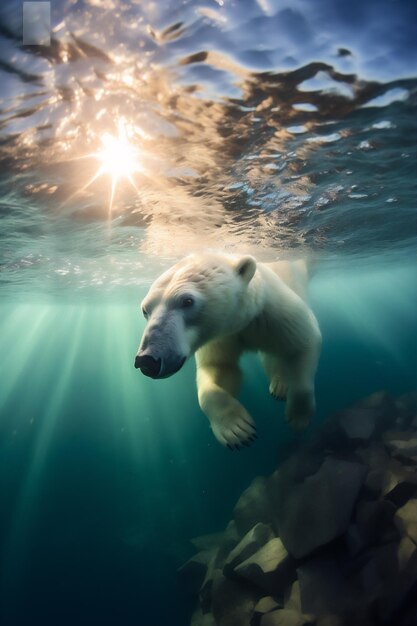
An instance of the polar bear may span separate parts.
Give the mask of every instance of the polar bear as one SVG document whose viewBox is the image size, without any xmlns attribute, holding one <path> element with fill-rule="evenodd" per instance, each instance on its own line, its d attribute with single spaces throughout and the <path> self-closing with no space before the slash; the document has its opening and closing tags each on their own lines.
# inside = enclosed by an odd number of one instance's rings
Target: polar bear
<svg viewBox="0 0 417 626">
<path fill-rule="evenodd" d="M 268 380 L 270 393 L 277 398 L 286 399 L 286 419 L 297 429 L 305 429 L 315 409 L 314 382 L 321 345 L 321 335 L 317 320 L 305 300 L 308 277 L 305 261 L 261 263 L 251 256 L 237 256 L 221 253 L 205 253 L 188 256 L 160 276 L 151 287 L 141 305 L 147 324 L 135 360 L 135 366 L 147 376 L 158 379 L 170 376 L 178 371 L 189 356 L 196 354 L 198 400 L 201 408 L 208 418 L 215 437 L 222 444 L 234 450 L 251 443 L 256 437 L 256 428 L 252 418 L 236 397 L 241 381 L 239 358 L 244 351 L 259 351 Z"/>
</svg>

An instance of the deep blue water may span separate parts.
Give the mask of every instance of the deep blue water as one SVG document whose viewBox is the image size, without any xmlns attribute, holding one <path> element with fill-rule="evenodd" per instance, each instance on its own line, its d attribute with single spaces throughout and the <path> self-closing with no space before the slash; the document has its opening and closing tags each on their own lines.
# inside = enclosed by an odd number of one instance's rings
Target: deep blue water
<svg viewBox="0 0 417 626">
<path fill-rule="evenodd" d="M 51 47 L 22 47 L 21 2 L 4 2 L 0 10 L 0 213 L 1 217 L 0 250 L 0 504 L 0 624 L 185 626 L 189 621 L 193 604 L 177 583 L 176 570 L 193 552 L 189 538 L 224 528 L 242 491 L 255 476 L 272 472 L 300 437 L 285 425 L 282 406 L 269 397 L 262 369 L 254 356 L 245 357 L 242 401 L 257 421 L 260 438 L 251 449 L 232 453 L 217 444 L 197 403 L 193 361 L 174 377 L 159 382 L 141 377 L 132 364 L 144 325 L 138 305 L 153 279 L 180 256 L 206 247 L 251 253 L 261 259 L 308 257 L 314 261 L 310 300 L 322 328 L 323 348 L 317 379 L 317 414 L 309 432 L 338 409 L 379 388 L 398 394 L 417 388 L 417 304 L 415 188 L 416 176 L 416 4 L 411 2 L 285 2 L 280 0 L 134 3 L 52 2 L 53 41 Z M 138 161 L 129 181 L 120 177 L 111 203 L 111 177 L 107 171 L 87 186 L 99 169 L 103 133 L 115 135 L 121 118 Z"/>
</svg>

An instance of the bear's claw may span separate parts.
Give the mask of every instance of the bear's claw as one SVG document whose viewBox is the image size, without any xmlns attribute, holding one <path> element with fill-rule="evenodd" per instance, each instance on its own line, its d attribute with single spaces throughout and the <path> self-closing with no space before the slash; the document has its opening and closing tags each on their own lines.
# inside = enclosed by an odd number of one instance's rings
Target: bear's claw
<svg viewBox="0 0 417 626">
<path fill-rule="evenodd" d="M 252 426 L 246 421 L 247 424 L 251 427 L 254 432 L 249 432 L 241 426 L 241 430 L 247 434 L 247 439 L 240 439 L 241 436 L 239 432 L 236 432 L 236 430 L 232 430 L 232 432 L 239 441 L 239 443 L 235 445 L 234 449 L 240 450 L 242 445 L 248 447 L 259 437 L 256 433 L 256 426 Z"/>
<path fill-rule="evenodd" d="M 253 443 L 257 437 L 255 424 L 249 420 L 251 420 L 250 416 L 245 412 L 237 411 L 234 406 L 235 410 L 222 414 L 222 419 L 211 420 L 212 429 L 215 436 L 222 445 L 226 446 L 231 450 L 240 450 L 244 445 L 247 447 Z"/>
<path fill-rule="evenodd" d="M 272 397 L 277 400 L 284 401 L 286 400 L 286 396 L 280 395 L 270 392 Z"/>
<path fill-rule="evenodd" d="M 281 379 L 276 379 L 276 378 L 271 381 L 269 388 L 270 393 L 273 397 L 281 400 L 285 400 L 287 395 L 288 387 L 286 383 Z"/>
</svg>

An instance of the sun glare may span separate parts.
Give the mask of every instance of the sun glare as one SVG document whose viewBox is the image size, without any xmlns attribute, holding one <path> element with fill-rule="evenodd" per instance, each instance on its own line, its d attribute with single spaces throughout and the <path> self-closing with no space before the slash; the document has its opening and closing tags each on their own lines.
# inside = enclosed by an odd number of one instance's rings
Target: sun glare
<svg viewBox="0 0 417 626">
<path fill-rule="evenodd" d="M 101 162 L 101 167 L 102 171 L 109 174 L 115 182 L 124 177 L 130 180 L 133 174 L 141 169 L 139 164 L 137 151 L 129 142 L 126 136 L 126 131 L 124 125 L 119 124 L 119 132 L 117 137 L 110 135 L 112 134 L 106 133 L 100 138 L 103 146 L 102 150 L 97 153 L 97 157 Z"/>
<path fill-rule="evenodd" d="M 123 119 L 118 120 L 118 130 L 117 137 L 109 133 L 104 133 L 101 137 L 102 148 L 96 152 L 88 154 L 80 158 L 95 158 L 100 164 L 99 168 L 93 177 L 84 188 L 88 187 L 96 180 L 103 175 L 109 175 L 111 180 L 111 193 L 109 205 L 109 215 L 111 214 L 117 186 L 122 179 L 127 179 L 137 192 L 138 192 L 133 176 L 137 173 L 144 172 L 143 168 L 139 160 L 139 152 L 129 140 L 126 125 Z"/>
</svg>

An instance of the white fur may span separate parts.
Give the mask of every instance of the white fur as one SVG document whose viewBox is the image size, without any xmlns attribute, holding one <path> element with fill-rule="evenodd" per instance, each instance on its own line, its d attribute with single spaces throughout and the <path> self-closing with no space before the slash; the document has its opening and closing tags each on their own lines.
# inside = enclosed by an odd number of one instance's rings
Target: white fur
<svg viewBox="0 0 417 626">
<path fill-rule="evenodd" d="M 317 321 L 305 300 L 308 276 L 305 263 L 301 261 L 266 264 L 258 263 L 251 257 L 235 257 L 224 254 L 205 254 L 188 257 L 165 273 L 153 286 L 144 301 L 153 301 L 160 306 L 182 291 L 196 293 L 200 309 L 196 323 L 178 340 L 181 345 L 187 344 L 186 357 L 195 352 L 197 368 L 197 383 L 199 404 L 209 419 L 214 434 L 220 443 L 234 448 L 250 441 L 255 433 L 254 423 L 246 409 L 235 399 L 242 379 L 238 361 L 242 353 L 247 350 L 259 352 L 270 384 L 269 389 L 273 395 L 287 398 L 286 419 L 297 429 L 306 427 L 315 409 L 314 379 L 320 352 L 321 336 Z"/>
</svg>

